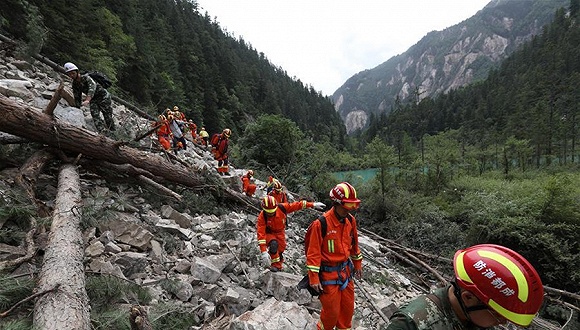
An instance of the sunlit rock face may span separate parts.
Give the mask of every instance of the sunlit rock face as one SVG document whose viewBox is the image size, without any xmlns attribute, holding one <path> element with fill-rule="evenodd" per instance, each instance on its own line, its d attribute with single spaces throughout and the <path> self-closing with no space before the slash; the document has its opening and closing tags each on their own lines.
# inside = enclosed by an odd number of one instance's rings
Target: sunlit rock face
<svg viewBox="0 0 580 330">
<path fill-rule="evenodd" d="M 350 134 L 361 128 L 367 128 L 371 112 L 377 115 L 391 112 L 398 98 L 402 105 L 411 102 L 417 102 L 427 97 L 433 97 L 486 78 L 490 69 L 495 67 L 522 44 L 541 32 L 544 25 L 550 22 L 556 9 L 569 4 L 567 0 L 542 1 L 538 0 L 524 2 L 518 1 L 497 0 L 493 1 L 471 18 L 443 30 L 430 32 L 405 52 L 391 58 L 374 68 L 362 71 L 349 78 L 332 96 L 336 110 L 344 120 L 347 131 Z"/>
<path fill-rule="evenodd" d="M 345 123 L 347 129 L 347 133 L 349 134 L 357 130 L 357 129 L 361 129 L 366 126 L 367 120 L 367 115 L 364 111 L 360 110 L 356 110 L 348 113 L 346 118 Z"/>
</svg>

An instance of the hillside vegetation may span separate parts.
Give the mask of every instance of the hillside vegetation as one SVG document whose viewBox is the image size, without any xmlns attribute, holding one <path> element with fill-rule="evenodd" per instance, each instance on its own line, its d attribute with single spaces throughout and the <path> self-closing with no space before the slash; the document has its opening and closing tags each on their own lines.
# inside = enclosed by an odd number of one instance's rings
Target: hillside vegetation
<svg viewBox="0 0 580 330">
<path fill-rule="evenodd" d="M 189 117 L 215 132 L 226 126 L 233 129 L 231 160 L 235 168 L 253 168 L 257 178 L 265 181 L 270 174 L 280 178 L 289 189 L 301 196 L 328 203 L 328 191 L 336 182 L 331 172 L 377 167 L 379 175 L 365 184 L 353 176 L 347 178 L 356 187 L 363 202 L 357 214 L 361 227 L 372 230 L 398 243 L 437 255 L 451 257 L 455 250 L 476 243 L 498 243 L 519 251 L 538 269 L 545 285 L 571 292 L 580 292 L 580 152 L 577 145 L 580 96 L 580 30 L 578 26 L 579 0 L 572 0 L 569 11 L 561 10 L 539 36 L 519 49 L 485 80 L 441 96 L 405 106 L 399 104 L 392 114 L 371 117 L 369 129 L 357 136 L 347 137 L 343 124 L 330 103 L 310 86 L 287 76 L 283 69 L 274 67 L 245 40 L 232 38 L 207 16 L 199 15 L 195 1 L 42 1 L 8 0 L 0 3 L 2 31 L 27 42 L 26 47 L 13 49 L 3 43 L 4 51 L 23 57 L 38 52 L 58 62 L 75 61 L 80 67 L 103 70 L 116 81 L 111 92 L 135 102 L 152 114 L 177 103 Z M 213 184 L 193 189 L 178 187 L 185 197 L 176 207 L 181 211 L 221 215 L 239 207 L 226 204 Z M 39 146 L 24 143 L 21 147 L 0 147 L 0 169 L 19 168 Z M 14 191 L 14 200 L 24 200 L 15 207 L 2 203 L 0 212 L 4 219 L 27 219 L 33 213 L 21 191 Z M 4 244 L 16 244 L 24 239 L 23 229 L 15 233 L 3 227 L 0 238 Z M 570 314 L 546 307 L 541 313 L 564 324 Z M 87 220 L 105 218 L 104 207 L 88 210 Z M 119 188 L 114 207 L 131 207 L 122 203 L 130 198 Z M 133 123 L 126 123 L 115 138 L 127 142 L 133 135 L 124 136 Z M 148 204 L 162 203 L 153 192 L 146 191 Z M 578 301 L 562 298 L 579 310 Z M 177 249 L 168 242 L 166 248 Z"/>
<path fill-rule="evenodd" d="M 435 98 L 427 98 L 418 103 L 399 107 L 392 114 L 372 117 L 370 128 L 361 136 L 369 167 L 376 167 L 382 170 L 374 187 L 369 188 L 368 220 L 384 233 L 421 248 L 444 251 L 449 242 L 447 253 L 458 246 L 482 242 L 503 243 L 519 251 L 526 251 L 549 285 L 577 292 L 580 268 L 576 267 L 580 250 L 579 138 L 580 92 L 577 87 L 580 83 L 580 32 L 578 25 L 579 0 L 572 0 L 569 11 L 558 10 L 552 23 L 544 27 L 544 32 L 519 49 L 484 81 Z"/>
<path fill-rule="evenodd" d="M 284 70 L 271 64 L 264 53 L 260 53 L 241 37 L 236 39 L 207 15 L 200 14 L 196 1 L 186 0 L 171 1 L 165 0 L 125 1 L 108 0 L 68 1 L 8 0 L 0 3 L 0 29 L 13 38 L 27 42 L 27 53 L 40 53 L 58 63 L 73 62 L 83 70 L 100 70 L 115 80 L 113 92 L 146 108 L 152 114 L 160 114 L 165 108 L 177 105 L 200 126 L 204 124 L 209 132 L 217 132 L 228 126 L 234 133 L 232 139 L 236 140 L 247 124 L 263 114 L 283 115 L 297 124 L 299 128 L 316 141 L 331 141 L 338 146 L 343 146 L 345 128 L 329 100 L 314 88 L 287 74 Z"/>
</svg>

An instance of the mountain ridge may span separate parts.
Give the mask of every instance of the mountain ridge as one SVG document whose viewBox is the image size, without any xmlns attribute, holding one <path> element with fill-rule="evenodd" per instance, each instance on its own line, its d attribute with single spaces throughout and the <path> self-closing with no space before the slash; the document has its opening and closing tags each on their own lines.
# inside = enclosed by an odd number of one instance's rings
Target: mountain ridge
<svg viewBox="0 0 580 330">
<path fill-rule="evenodd" d="M 373 68 L 359 72 L 347 80 L 332 96 L 335 109 L 344 121 L 348 134 L 367 127 L 370 114 L 389 113 L 398 103 L 416 101 L 455 89 L 485 78 L 490 69 L 495 67 L 518 47 L 533 36 L 541 32 L 543 26 L 551 20 L 556 9 L 565 6 L 567 1 L 494 0 L 472 17 L 441 31 L 431 31 L 405 52 L 395 56 Z"/>
</svg>

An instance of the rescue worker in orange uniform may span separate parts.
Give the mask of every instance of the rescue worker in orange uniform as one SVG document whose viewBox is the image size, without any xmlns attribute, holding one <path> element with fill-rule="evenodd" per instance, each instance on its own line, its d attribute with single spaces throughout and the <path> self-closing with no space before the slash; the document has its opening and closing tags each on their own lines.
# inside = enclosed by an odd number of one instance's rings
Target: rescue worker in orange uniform
<svg viewBox="0 0 580 330">
<path fill-rule="evenodd" d="M 265 189 L 266 189 L 266 193 L 268 194 L 272 191 L 274 182 L 279 181 L 272 176 L 269 176 L 268 181 L 267 181 Z"/>
<path fill-rule="evenodd" d="M 228 154 L 229 139 L 231 135 L 231 131 L 228 127 L 222 131 L 221 136 L 217 145 L 213 148 L 214 157 L 218 162 L 218 166 L 217 170 L 220 175 L 229 175 Z"/>
<path fill-rule="evenodd" d="M 194 123 L 192 119 L 189 119 L 187 122 L 187 128 L 191 134 L 192 138 L 192 142 L 197 143 L 198 143 L 197 129 L 197 125 Z"/>
<path fill-rule="evenodd" d="M 272 187 L 273 189 L 267 194 L 274 197 L 278 203 L 286 203 L 288 202 L 288 198 L 286 192 L 283 191 L 283 187 L 280 181 L 273 179 L 276 181 L 273 181 Z"/>
<path fill-rule="evenodd" d="M 358 279 L 362 279 L 362 255 L 359 248 L 357 226 L 356 219 L 349 212 L 357 209 L 360 204 L 355 188 L 347 182 L 343 182 L 333 187 L 329 194 L 334 206 L 323 214 L 326 221 L 326 235 L 322 237 L 321 222 L 315 220 L 311 225 L 312 232 L 309 238 L 306 262 L 310 287 L 319 294 L 322 307 L 317 329 L 351 329 L 355 298 L 353 276 Z"/>
<path fill-rule="evenodd" d="M 260 249 L 262 265 L 274 272 L 282 270 L 283 266 L 283 255 L 286 245 L 285 231 L 287 214 L 307 208 L 314 208 L 318 210 L 323 210 L 326 204 L 319 202 L 308 202 L 305 200 L 298 201 L 291 203 L 277 203 L 274 197 L 270 196 L 265 196 L 261 202 L 262 211 L 259 214 L 257 220 L 257 234 L 258 244 Z"/>
<path fill-rule="evenodd" d="M 158 115 L 158 121 L 151 124 L 154 126 L 160 125 L 156 131 L 157 137 L 159 142 L 166 151 L 170 150 L 171 148 L 172 135 L 167 118 L 163 115 Z"/>
<path fill-rule="evenodd" d="M 243 192 L 248 196 L 252 197 L 254 194 L 256 190 L 257 186 L 252 182 L 253 180 L 253 174 L 254 176 L 253 170 L 248 170 L 246 174 L 245 175 L 241 177 L 242 183 Z"/>
</svg>

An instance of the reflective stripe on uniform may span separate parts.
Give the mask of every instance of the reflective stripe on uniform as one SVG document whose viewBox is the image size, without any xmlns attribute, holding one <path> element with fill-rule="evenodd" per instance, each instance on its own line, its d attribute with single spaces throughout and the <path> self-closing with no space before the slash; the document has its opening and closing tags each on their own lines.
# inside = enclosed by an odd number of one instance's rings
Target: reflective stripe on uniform
<svg viewBox="0 0 580 330">
<path fill-rule="evenodd" d="M 327 246 L 328 250 L 330 253 L 334 253 L 335 248 L 334 247 L 334 240 L 327 240 Z"/>
<path fill-rule="evenodd" d="M 363 255 L 360 253 L 356 255 L 351 255 L 351 259 L 354 260 L 361 260 L 363 259 Z"/>
<path fill-rule="evenodd" d="M 318 266 L 310 265 L 306 265 L 306 268 L 310 271 L 314 272 L 319 273 L 320 269 L 320 267 Z"/>
</svg>

